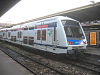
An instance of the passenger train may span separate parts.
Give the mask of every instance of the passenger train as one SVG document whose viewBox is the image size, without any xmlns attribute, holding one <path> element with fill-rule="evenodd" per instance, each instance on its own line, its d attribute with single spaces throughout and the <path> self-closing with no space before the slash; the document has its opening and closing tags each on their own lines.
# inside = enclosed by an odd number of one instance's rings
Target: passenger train
<svg viewBox="0 0 100 75">
<path fill-rule="evenodd" d="M 6 41 L 18 44 L 25 46 L 31 47 L 37 49 L 37 50 L 41 50 L 45 51 L 59 54 L 62 53 L 67 54 L 71 54 L 75 53 L 76 50 L 78 50 L 78 51 L 86 49 L 87 43 L 86 37 L 82 28 L 81 24 L 77 21 L 68 17 L 62 16 L 57 16 L 49 18 L 36 21 L 26 23 L 14 26 L 13 26 L 10 28 L 6 28 L 0 29 L 0 39 L 2 40 L 6 40 Z"/>
</svg>

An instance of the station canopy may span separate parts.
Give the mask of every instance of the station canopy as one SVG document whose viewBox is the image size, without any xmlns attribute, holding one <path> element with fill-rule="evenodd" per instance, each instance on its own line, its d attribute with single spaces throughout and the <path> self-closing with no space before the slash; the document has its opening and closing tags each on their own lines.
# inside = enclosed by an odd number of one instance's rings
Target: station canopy
<svg viewBox="0 0 100 75">
<path fill-rule="evenodd" d="M 100 20 L 100 2 L 96 2 L 98 3 L 95 3 L 88 5 L 73 9 L 67 10 L 60 12 L 45 16 L 41 17 L 31 20 L 23 22 L 22 23 L 33 21 L 42 19 L 55 16 L 67 16 L 77 20 L 81 22 L 92 21 L 96 20 Z M 21 0 L 5 0 L 7 1 L 4 0 L 0 2 L 0 16 L 1 16 L 8 10 L 13 6 Z M 14 25 L 16 25 L 15 23 Z M 13 26 L 12 24 L 11 26 Z"/>
<path fill-rule="evenodd" d="M 100 20 L 100 2 L 96 3 L 85 6 L 74 9 L 69 10 L 57 13 L 55 14 L 57 15 L 61 15 L 70 17 L 75 19 L 81 22 L 92 21 L 96 20 Z"/>
<path fill-rule="evenodd" d="M 21 0 L 1 0 L 0 3 L 0 17 L 5 13 L 12 7 Z"/>
<path fill-rule="evenodd" d="M 99 2 L 97 3 L 96 3 L 84 6 L 77 8 L 64 11 L 56 13 L 49 15 L 41 17 L 31 20 L 23 22 L 22 23 L 33 21 L 47 18 L 55 16 L 67 16 L 77 20 L 81 22 L 85 22 L 90 21 L 100 20 L 100 2 Z"/>
</svg>

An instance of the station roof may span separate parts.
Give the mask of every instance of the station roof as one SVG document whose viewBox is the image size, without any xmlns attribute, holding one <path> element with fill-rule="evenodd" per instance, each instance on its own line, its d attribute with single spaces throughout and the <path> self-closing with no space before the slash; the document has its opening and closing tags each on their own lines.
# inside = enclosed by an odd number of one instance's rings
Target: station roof
<svg viewBox="0 0 100 75">
<path fill-rule="evenodd" d="M 88 5 L 83 7 L 77 8 L 76 9 L 63 12 L 62 16 L 63 15 L 66 15 L 72 18 L 79 20 L 80 22 L 91 21 L 96 20 L 100 20 L 100 1 L 99 3 Z"/>
<path fill-rule="evenodd" d="M 100 20 L 100 2 L 96 3 L 88 5 L 74 9 L 64 11 L 57 13 L 51 15 L 59 15 L 57 16 L 61 15 L 70 17 L 75 19 L 81 22 L 92 21 L 96 20 Z"/>
<path fill-rule="evenodd" d="M 23 23 L 33 21 L 39 20 L 51 17 L 56 16 L 67 16 L 77 20 L 81 22 L 92 21 L 96 20 L 100 20 L 100 2 L 96 3 L 84 6 L 77 8 L 64 11 L 56 13 L 49 15 L 41 17 L 27 21 L 21 23 Z"/>
<path fill-rule="evenodd" d="M 0 17 L 5 13 L 12 7 L 21 0 L 1 0 L 0 3 Z"/>
<path fill-rule="evenodd" d="M 81 7 L 68 10 L 67 10 L 60 12 L 45 16 L 41 17 L 31 20 L 23 22 L 21 23 L 24 23 L 37 20 L 43 19 L 55 16 L 67 16 L 77 20 L 81 22 L 92 21 L 96 20 L 100 20 L 100 2 L 99 2 L 97 3 L 96 3 L 84 6 Z M 21 0 L 8 0 L 6 1 L 1 1 L 0 4 L 0 12 L 1 10 L 0 15 L 1 16 L 3 14 L 15 4 L 19 1 Z M 9 25 L 12 26 L 17 24 L 12 24 L 14 25 Z M 20 22 L 19 24 L 21 24 Z"/>
</svg>

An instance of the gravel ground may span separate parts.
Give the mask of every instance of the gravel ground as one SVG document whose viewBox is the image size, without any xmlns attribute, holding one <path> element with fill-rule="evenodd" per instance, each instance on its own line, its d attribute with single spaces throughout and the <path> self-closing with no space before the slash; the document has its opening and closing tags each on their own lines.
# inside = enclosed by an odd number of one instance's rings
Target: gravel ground
<svg viewBox="0 0 100 75">
<path fill-rule="evenodd" d="M 7 47 L 9 47 L 10 49 L 15 50 L 18 52 L 25 54 L 25 55 L 28 55 L 29 57 L 32 57 L 34 59 L 39 61 L 49 66 L 53 67 L 54 68 L 56 69 L 59 70 L 69 75 L 70 74 L 70 75 L 98 75 L 98 74 L 96 74 L 94 72 L 91 71 L 88 71 L 82 68 L 80 68 L 72 65 L 74 65 L 68 64 L 66 63 L 66 64 L 61 62 L 63 62 L 55 61 L 56 60 L 48 59 L 48 58 L 46 58 L 39 55 L 33 54 L 33 53 L 30 53 L 23 50 L 17 47 L 11 46 L 11 45 L 6 44 Z M 43 71 L 41 71 L 39 69 L 37 69 L 39 71 L 39 73 L 41 73 L 42 74 L 44 71 L 48 72 L 48 70 L 47 69 L 43 69 Z M 31 65 L 34 65 L 33 63 L 30 63 Z M 35 68 L 32 69 L 35 70 Z M 36 67 L 37 65 L 35 65 Z M 50 75 L 49 73 L 48 75 Z M 67 60 L 67 59 L 66 59 Z M 29 63 L 28 63 L 29 64 Z"/>
</svg>

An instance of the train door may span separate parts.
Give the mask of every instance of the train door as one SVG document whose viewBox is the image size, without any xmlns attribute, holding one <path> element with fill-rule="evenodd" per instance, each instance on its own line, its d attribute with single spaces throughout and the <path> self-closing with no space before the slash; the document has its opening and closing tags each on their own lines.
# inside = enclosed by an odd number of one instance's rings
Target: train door
<svg viewBox="0 0 100 75">
<path fill-rule="evenodd" d="M 47 36 L 47 43 L 51 45 L 56 45 L 56 23 L 54 22 L 49 24 L 48 23 Z"/>
<path fill-rule="evenodd" d="M 11 31 L 8 31 L 7 35 L 8 33 L 8 41 L 10 41 L 11 37 Z"/>
<path fill-rule="evenodd" d="M 7 41 L 7 30 L 5 33 L 5 38 Z"/>
<path fill-rule="evenodd" d="M 18 43 L 22 44 L 20 43 L 22 43 L 21 40 L 22 36 L 22 32 L 21 31 L 17 31 L 17 35 Z"/>
<path fill-rule="evenodd" d="M 20 33 L 21 32 L 17 31 L 17 42 L 19 43 L 20 42 L 20 38 L 19 37 Z"/>
<path fill-rule="evenodd" d="M 3 32 L 3 39 L 5 39 L 5 32 Z"/>
<path fill-rule="evenodd" d="M 52 42 L 53 38 L 52 40 L 53 34 L 53 29 L 52 28 L 48 28 L 47 31 L 47 43 L 48 45 L 52 45 Z"/>
<path fill-rule="evenodd" d="M 42 28 L 41 31 L 41 42 L 42 44 L 46 44 L 47 39 L 46 35 L 48 34 L 46 34 L 47 30 L 46 28 Z"/>
<path fill-rule="evenodd" d="M 56 43 L 57 36 L 56 38 L 57 34 L 56 28 L 56 24 L 55 22 L 53 29 L 53 37 L 52 42 L 53 40 L 53 45 L 57 45 L 57 41 Z"/>
<path fill-rule="evenodd" d="M 37 35 L 35 36 L 37 36 L 37 40 L 36 43 L 41 44 L 42 42 L 42 33 L 41 29 L 42 31 L 41 26 L 41 22 L 37 23 L 36 24 L 36 31 Z"/>
<path fill-rule="evenodd" d="M 96 45 L 96 32 L 90 32 L 90 45 Z"/>
</svg>

